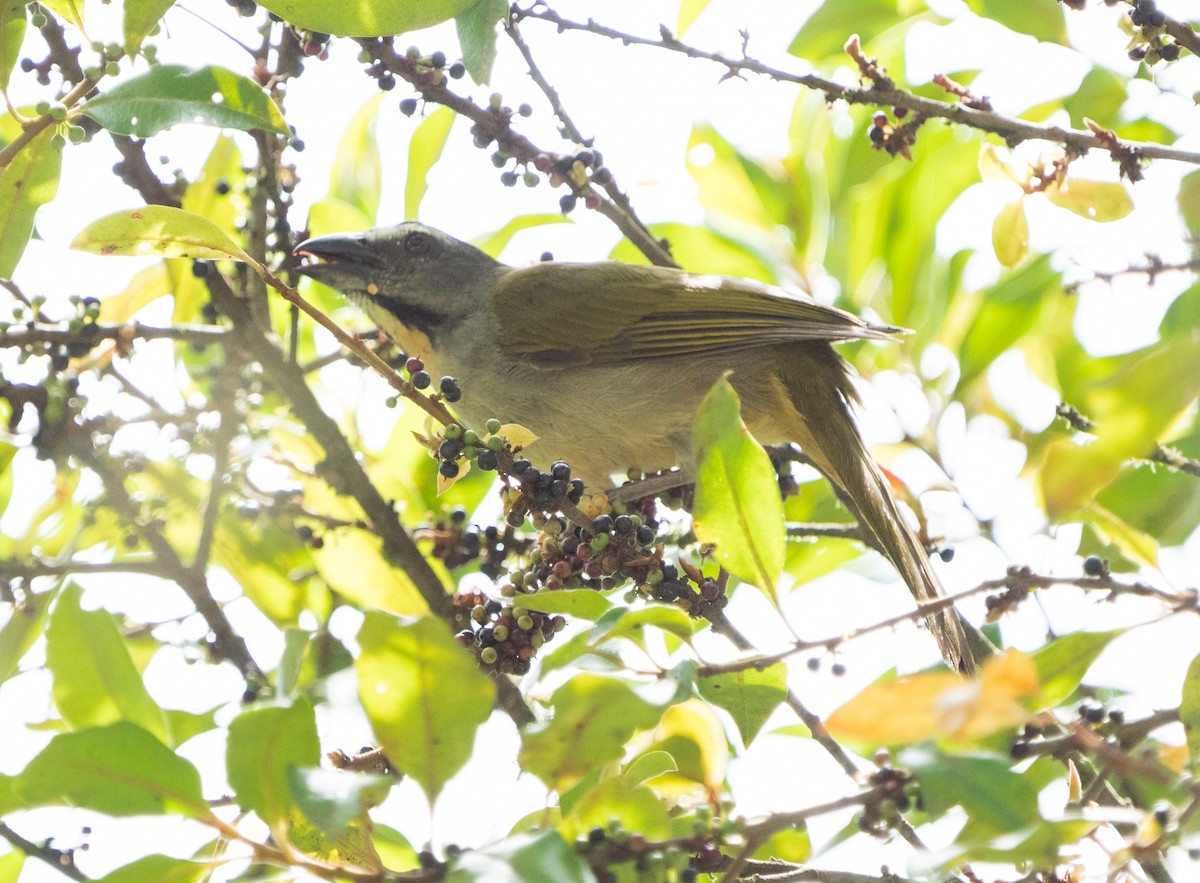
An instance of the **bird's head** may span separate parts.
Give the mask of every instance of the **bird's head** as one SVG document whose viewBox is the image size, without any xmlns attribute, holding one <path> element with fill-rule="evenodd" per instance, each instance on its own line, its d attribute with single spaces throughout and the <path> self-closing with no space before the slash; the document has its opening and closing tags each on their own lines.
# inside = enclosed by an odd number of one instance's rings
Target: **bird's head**
<svg viewBox="0 0 1200 883">
<path fill-rule="evenodd" d="M 396 323 L 433 340 L 457 324 L 480 312 L 499 275 L 509 269 L 474 247 L 418 222 L 408 222 L 358 233 L 328 235 L 307 240 L 295 248 L 294 253 L 311 259 L 299 271 L 350 297 L 393 337 L 402 337 Z"/>
</svg>

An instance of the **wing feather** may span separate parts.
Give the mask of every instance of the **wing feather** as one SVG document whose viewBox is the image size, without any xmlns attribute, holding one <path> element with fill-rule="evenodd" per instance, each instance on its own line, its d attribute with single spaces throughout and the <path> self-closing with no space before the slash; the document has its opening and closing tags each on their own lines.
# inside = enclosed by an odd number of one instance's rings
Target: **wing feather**
<svg viewBox="0 0 1200 883">
<path fill-rule="evenodd" d="M 798 341 L 835 341 L 855 339 L 889 339 L 901 329 L 872 325 L 847 312 L 820 303 L 809 297 L 747 280 L 692 274 L 679 270 L 611 262 L 588 264 L 546 262 L 505 274 L 494 294 L 502 347 L 515 356 L 528 356 L 538 365 L 614 364 L 631 361 L 736 352 L 749 348 Z"/>
</svg>

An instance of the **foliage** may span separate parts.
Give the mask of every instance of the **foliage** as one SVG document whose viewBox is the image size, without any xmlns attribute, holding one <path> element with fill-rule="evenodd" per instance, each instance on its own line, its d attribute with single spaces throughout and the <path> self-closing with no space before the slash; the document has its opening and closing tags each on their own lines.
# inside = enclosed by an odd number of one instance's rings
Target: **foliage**
<svg viewBox="0 0 1200 883">
<path fill-rule="evenodd" d="M 59 874 L 78 880 L 292 879 L 510 881 L 820 879 L 849 867 L 865 879 L 1040 880 L 1189 878 L 1200 816 L 1200 647 L 1177 625 L 1197 614 L 1196 531 L 1200 523 L 1200 287 L 1189 241 L 1200 228 L 1200 156 L 1173 144 L 1192 131 L 1177 102 L 1198 87 L 1194 25 L 1141 0 L 940 3 L 827 0 L 776 40 L 783 62 L 755 56 L 752 30 L 735 53 L 705 50 L 699 33 L 735 4 L 688 0 L 660 11 L 679 31 L 572 18 L 545 4 L 468 0 L 355 4 L 238 0 L 198 11 L 219 29 L 195 38 L 193 13 L 168 0 L 4 2 L 0 3 L 0 277 L 14 314 L 0 331 L 0 514 L 0 739 L 6 747 L 0 785 L 0 883 Z M 932 663 L 933 641 L 896 585 L 874 586 L 871 538 L 796 449 L 760 447 L 726 378 L 711 389 L 687 438 L 697 467 L 695 488 L 605 499 L 547 453 L 542 485 L 522 451 L 538 442 L 520 425 L 461 426 L 456 379 L 437 377 L 299 269 L 304 238 L 384 224 L 392 175 L 405 219 L 468 213 L 483 188 L 501 209 L 478 245 L 493 256 L 543 235 L 587 231 L 589 255 L 804 287 L 844 308 L 913 331 L 904 344 L 847 343 L 868 416 L 895 410 L 884 473 L 941 561 L 956 603 L 1001 649 L 969 680 Z M 715 70 L 712 107 L 742 87 L 795 96 L 789 116 L 755 120 L 784 137 L 775 157 L 713 113 L 677 149 L 647 153 L 657 181 L 686 169 L 697 204 L 650 211 L 654 189 L 617 178 L 633 161 L 578 130 L 569 89 L 539 67 L 547 58 L 589 73 L 605 100 L 669 117 L 687 104 L 665 84 L 619 95 L 609 58 L 633 59 L 634 47 L 698 83 Z M 1078 87 L 1036 97 L 982 68 L 911 80 L 950 33 L 979 45 L 998 34 L 1080 68 Z M 1109 319 L 1143 296 L 1163 308 L 1152 341 L 1117 323 L 1101 341 L 1088 336 L 1096 299 L 1117 298 Z M 72 824 L 159 815 L 177 837 L 111 836 L 104 865 Z M 77 163 L 95 172 L 113 148 L 130 200 L 109 206 L 78 190 Z M 339 133 L 298 98 L 306 83 L 357 112 Z M 68 212 L 74 256 L 53 288 L 54 220 Z M 188 62 L 189 45 L 245 49 L 238 64 Z M 1069 26 L 1074 18 L 1129 44 L 1115 57 Z M 141 259 L 123 289 L 104 282 L 123 255 Z M 471 177 L 486 150 L 505 190 Z M 181 171 L 165 182 L 147 157 L 163 150 Z M 594 234 L 610 222 L 624 237 L 608 256 Z M 337 137 L 327 166 L 303 147 Z M 488 83 L 540 99 L 512 107 Z M 359 55 L 349 83 L 334 74 L 345 53 Z M 1148 228 L 1162 250 L 1138 252 Z"/>
</svg>

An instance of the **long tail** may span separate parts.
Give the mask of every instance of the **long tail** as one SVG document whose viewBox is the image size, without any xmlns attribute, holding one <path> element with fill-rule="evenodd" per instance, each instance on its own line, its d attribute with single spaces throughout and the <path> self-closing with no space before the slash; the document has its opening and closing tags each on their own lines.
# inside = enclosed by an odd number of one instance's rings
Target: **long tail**
<svg viewBox="0 0 1200 883">
<path fill-rule="evenodd" d="M 856 399 L 846 363 L 829 345 L 821 343 L 780 348 L 781 376 L 798 414 L 800 426 L 792 427 L 793 438 L 829 479 L 842 489 L 860 523 L 874 535 L 877 547 L 886 554 L 918 601 L 937 599 L 945 594 L 920 540 L 908 524 L 887 482 L 865 445 L 854 422 L 850 406 Z M 975 661 L 960 616 L 952 607 L 931 615 L 926 619 L 948 666 L 967 675 L 975 670 Z"/>
</svg>

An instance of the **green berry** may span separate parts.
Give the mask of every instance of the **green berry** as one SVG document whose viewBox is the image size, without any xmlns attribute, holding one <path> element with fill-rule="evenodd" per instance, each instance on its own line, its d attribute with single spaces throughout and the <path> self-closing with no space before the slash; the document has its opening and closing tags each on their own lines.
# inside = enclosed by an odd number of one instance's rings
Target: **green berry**
<svg viewBox="0 0 1200 883">
<path fill-rule="evenodd" d="M 496 625 L 493 629 L 493 638 L 498 643 L 504 643 L 509 638 L 509 630 L 506 626 L 502 625 Z"/>
<path fill-rule="evenodd" d="M 98 65 L 91 65 L 84 68 L 84 76 L 91 80 L 98 80 L 103 74 L 101 67 Z"/>
<path fill-rule="evenodd" d="M 479 435 L 473 430 L 468 429 L 463 432 L 462 437 L 463 443 L 468 446 L 479 446 L 481 442 Z"/>
<path fill-rule="evenodd" d="M 487 432 L 494 435 L 500 432 L 502 425 L 498 419 L 492 418 L 487 421 L 486 426 Z"/>
<path fill-rule="evenodd" d="M 495 435 L 488 437 L 485 443 L 487 449 L 494 452 L 500 451 L 504 446 L 505 442 L 503 437 Z"/>
<path fill-rule="evenodd" d="M 38 101 L 35 107 L 35 111 L 40 115 L 47 115 L 50 113 L 52 105 L 49 101 Z"/>
<path fill-rule="evenodd" d="M 447 439 L 459 439 L 463 434 L 463 428 L 458 424 L 448 424 L 443 431 L 443 436 Z"/>
<path fill-rule="evenodd" d="M 50 139 L 50 144 L 53 149 L 60 150 L 65 147 L 66 141 L 65 137 L 60 132 L 55 132 Z"/>
<path fill-rule="evenodd" d="M 49 113 L 52 119 L 58 122 L 65 121 L 67 116 L 67 108 L 60 103 L 55 102 L 50 108 Z"/>
<path fill-rule="evenodd" d="M 108 61 L 104 67 L 105 74 L 109 76 L 117 76 L 120 72 L 120 64 L 116 61 Z"/>
<path fill-rule="evenodd" d="M 39 12 L 30 17 L 30 22 L 31 26 L 39 29 L 44 27 L 48 24 L 48 20 L 46 16 L 40 12 Z"/>
<path fill-rule="evenodd" d="M 524 631 L 531 631 L 534 625 L 532 617 L 527 614 L 526 615 L 519 617 L 516 621 L 518 628 Z"/>
<path fill-rule="evenodd" d="M 591 540 L 590 545 L 594 552 L 598 552 L 602 551 L 606 548 L 610 541 L 610 534 L 602 533 L 597 535 Z"/>
<path fill-rule="evenodd" d="M 480 652 L 480 661 L 486 665 L 492 665 L 498 660 L 498 651 L 493 647 L 485 647 Z"/>
<path fill-rule="evenodd" d="M 67 129 L 67 136 L 69 141 L 73 144 L 80 144 L 86 139 L 87 135 L 86 131 L 82 127 L 76 126 L 69 126 Z"/>
</svg>

